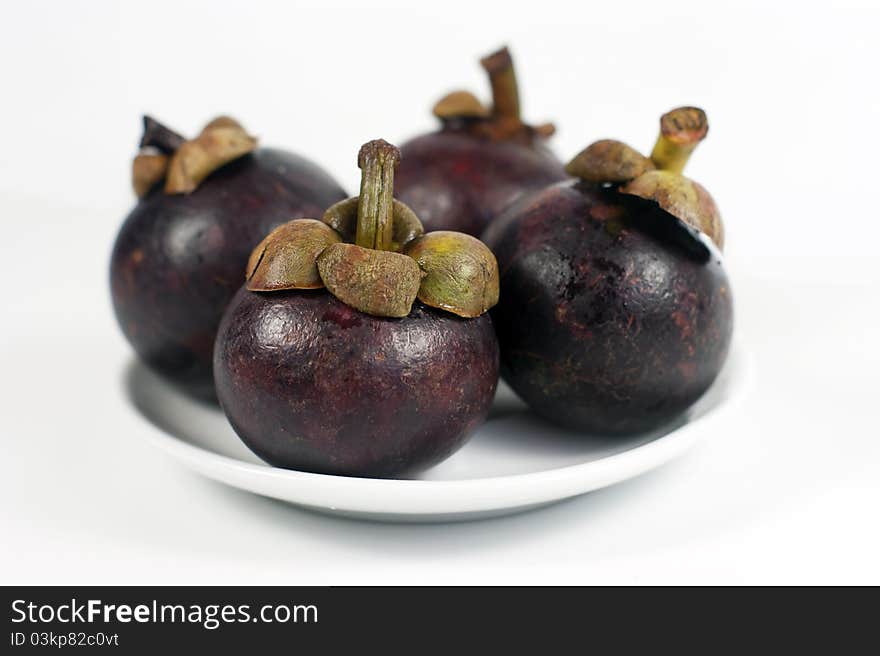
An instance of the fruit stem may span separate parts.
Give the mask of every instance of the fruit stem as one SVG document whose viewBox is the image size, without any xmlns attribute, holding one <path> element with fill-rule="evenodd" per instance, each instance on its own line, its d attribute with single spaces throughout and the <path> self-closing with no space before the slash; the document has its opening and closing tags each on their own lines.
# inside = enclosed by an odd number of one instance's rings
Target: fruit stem
<svg viewBox="0 0 880 656">
<path fill-rule="evenodd" d="M 498 118 L 516 121 L 520 121 L 520 105 L 518 87 L 512 59 L 506 46 L 482 59 L 480 64 L 489 75 L 493 99 L 492 115 Z"/>
<path fill-rule="evenodd" d="M 170 155 L 177 151 L 185 140 L 183 136 L 175 132 L 148 115 L 143 115 L 143 122 L 144 129 L 140 144 L 140 148 L 151 147 L 155 148 L 165 155 Z"/>
<path fill-rule="evenodd" d="M 661 117 L 660 124 L 660 132 L 651 155 L 651 159 L 657 168 L 677 174 L 681 174 L 691 154 L 699 142 L 704 139 L 708 131 L 708 121 L 705 112 L 701 109 L 694 107 L 680 107 L 668 112 Z"/>
<path fill-rule="evenodd" d="M 394 172 L 400 159 L 400 152 L 398 148 L 381 139 L 371 141 L 363 145 L 358 154 L 358 165 L 362 172 L 355 243 L 361 247 L 387 251 L 392 249 L 393 219 L 393 192 Z"/>
</svg>

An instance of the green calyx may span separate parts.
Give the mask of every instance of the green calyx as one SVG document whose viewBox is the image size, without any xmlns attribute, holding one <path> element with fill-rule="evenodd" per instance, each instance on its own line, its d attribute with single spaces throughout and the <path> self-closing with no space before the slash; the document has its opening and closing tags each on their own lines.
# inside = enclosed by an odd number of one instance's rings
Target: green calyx
<svg viewBox="0 0 880 656">
<path fill-rule="evenodd" d="M 400 318 L 408 315 L 416 298 L 425 304 L 467 318 L 480 316 L 498 301 L 499 277 L 496 258 L 482 242 L 462 233 L 443 231 L 425 234 L 421 222 L 410 208 L 393 198 L 393 174 L 399 160 L 399 151 L 386 141 L 378 140 L 365 144 L 360 151 L 358 161 L 362 174 L 361 195 L 337 203 L 326 210 L 321 220 L 295 219 L 273 230 L 253 251 L 246 270 L 247 288 L 255 292 L 325 288 L 341 301 L 358 310 L 374 316 Z"/>
<path fill-rule="evenodd" d="M 361 247 L 355 244 L 339 243 L 327 248 L 317 259 L 317 264 L 322 280 L 329 291 L 341 301 L 367 314 L 386 317 L 407 317 L 418 293 L 423 274 L 413 259 L 398 253 Z"/>
<path fill-rule="evenodd" d="M 685 164 L 698 143 L 704 139 L 708 131 L 708 121 L 704 111 L 694 107 L 679 107 L 661 116 L 661 130 L 650 157 L 621 142 L 607 139 L 595 142 L 579 153 L 565 168 L 570 175 L 591 183 L 614 185 L 620 192 L 637 196 L 656 202 L 664 210 L 707 235 L 723 250 L 724 227 L 716 204 L 706 189 L 682 174 Z"/>
<path fill-rule="evenodd" d="M 342 241 L 341 236 L 323 222 L 311 219 L 296 219 L 280 226 L 267 235 L 251 254 L 246 271 L 247 288 L 252 291 L 275 291 L 295 289 L 318 289 L 324 286 L 316 262 L 321 253 L 330 246 Z"/>
<path fill-rule="evenodd" d="M 422 224 L 411 208 L 397 199 L 393 199 L 392 208 L 392 221 L 391 242 L 389 250 L 398 252 L 408 243 L 425 232 Z M 342 239 L 347 242 L 356 242 L 360 197 L 353 197 L 338 202 L 327 209 L 322 217 L 322 221 L 341 235 Z"/>
<path fill-rule="evenodd" d="M 414 259 L 425 274 L 418 292 L 418 298 L 425 304 L 446 310 L 463 317 L 477 317 L 495 305 L 499 298 L 499 273 L 496 259 L 488 247 L 477 239 L 464 233 L 449 231 L 436 231 L 424 235 L 412 241 L 406 246 L 404 253 Z"/>
</svg>

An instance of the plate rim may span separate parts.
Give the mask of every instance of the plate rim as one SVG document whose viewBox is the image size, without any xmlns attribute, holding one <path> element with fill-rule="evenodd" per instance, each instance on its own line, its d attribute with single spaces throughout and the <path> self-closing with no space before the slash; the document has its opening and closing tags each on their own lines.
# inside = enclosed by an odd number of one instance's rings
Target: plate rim
<svg viewBox="0 0 880 656">
<path fill-rule="evenodd" d="M 359 514 L 412 516 L 488 512 L 559 501 L 576 496 L 632 478 L 661 466 L 681 455 L 699 441 L 708 425 L 718 422 L 739 407 L 751 386 L 754 374 L 751 354 L 735 339 L 725 366 L 736 359 L 738 370 L 732 381 L 728 396 L 705 414 L 649 442 L 595 460 L 538 471 L 458 480 L 385 479 L 341 476 L 283 469 L 264 464 L 250 463 L 191 444 L 167 432 L 150 421 L 136 406 L 126 391 L 127 403 L 138 417 L 148 441 L 190 469 L 215 481 L 249 492 L 285 501 L 298 506 Z M 288 486 L 287 494 L 279 494 L 276 485 Z M 293 487 L 300 498 L 291 498 Z"/>
</svg>

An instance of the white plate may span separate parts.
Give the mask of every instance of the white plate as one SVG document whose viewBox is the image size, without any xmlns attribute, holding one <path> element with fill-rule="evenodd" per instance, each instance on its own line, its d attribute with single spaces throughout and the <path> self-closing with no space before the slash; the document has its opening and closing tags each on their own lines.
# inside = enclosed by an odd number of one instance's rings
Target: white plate
<svg viewBox="0 0 880 656">
<path fill-rule="evenodd" d="M 661 432 L 624 439 L 585 437 L 555 427 L 529 413 L 505 384 L 501 385 L 489 419 L 459 452 L 414 480 L 383 480 L 333 476 L 285 470 L 265 465 L 242 444 L 219 410 L 191 400 L 170 388 L 137 361 L 130 364 L 125 378 L 129 399 L 145 419 L 144 432 L 153 442 L 195 472 L 232 486 L 322 512 L 389 521 L 455 521 L 513 513 L 580 495 L 642 474 L 680 455 L 702 438 L 720 431 L 751 383 L 751 363 L 746 353 L 735 345 L 722 373 L 707 393 L 677 424 Z"/>
</svg>

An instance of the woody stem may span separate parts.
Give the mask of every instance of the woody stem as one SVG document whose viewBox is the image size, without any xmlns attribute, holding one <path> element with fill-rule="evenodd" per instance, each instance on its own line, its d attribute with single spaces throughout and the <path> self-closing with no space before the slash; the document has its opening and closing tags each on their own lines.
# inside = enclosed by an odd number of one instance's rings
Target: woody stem
<svg viewBox="0 0 880 656">
<path fill-rule="evenodd" d="M 400 152 L 396 147 L 382 140 L 375 140 L 363 145 L 358 156 L 358 164 L 362 171 L 355 244 L 359 246 L 379 250 L 392 250 L 393 215 L 393 193 L 394 173 L 400 158 Z"/>
<path fill-rule="evenodd" d="M 512 59 L 506 47 L 480 60 L 481 64 L 489 75 L 493 99 L 493 106 L 492 111 L 493 115 L 499 118 L 520 121 L 520 105 L 518 87 Z"/>
</svg>

